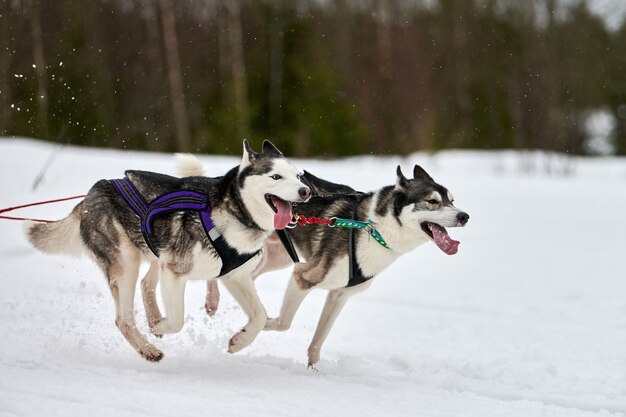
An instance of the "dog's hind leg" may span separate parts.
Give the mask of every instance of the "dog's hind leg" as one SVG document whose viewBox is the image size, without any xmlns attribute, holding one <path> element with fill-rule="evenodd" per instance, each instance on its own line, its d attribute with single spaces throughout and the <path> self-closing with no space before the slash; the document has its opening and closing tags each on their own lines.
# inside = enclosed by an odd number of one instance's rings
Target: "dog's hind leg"
<svg viewBox="0 0 626 417">
<path fill-rule="evenodd" d="M 162 317 L 156 298 L 156 288 L 159 278 L 159 265 L 158 260 L 153 260 L 150 264 L 149 270 L 141 281 L 142 297 L 147 320 L 149 327 L 152 328 Z"/>
<path fill-rule="evenodd" d="M 207 292 L 205 302 L 205 310 L 210 317 L 214 316 L 217 310 L 219 303 L 220 298 L 220 294 L 218 284 L 216 280 L 212 279 L 207 281 Z"/>
<path fill-rule="evenodd" d="M 162 359 L 163 353 L 148 342 L 146 338 L 140 333 L 135 324 L 134 311 L 134 301 L 135 287 L 137 282 L 139 270 L 139 251 L 130 249 L 132 250 L 121 250 L 119 256 L 119 262 L 108 268 L 109 273 L 107 275 L 111 292 L 115 301 L 116 311 L 116 325 L 129 343 L 146 359 L 150 361 L 158 361 Z"/>
<path fill-rule="evenodd" d="M 308 366 L 313 367 L 320 359 L 320 354 L 321 348 L 329 333 L 336 319 L 343 308 L 350 295 L 346 290 L 342 289 L 329 291 L 329 292 L 314 335 L 312 340 L 308 348 Z"/>
<path fill-rule="evenodd" d="M 177 274 L 168 267 L 163 265 L 160 276 L 162 298 L 166 316 L 157 322 L 151 329 L 154 334 L 159 335 L 167 333 L 177 333 L 182 329 L 184 322 L 184 294 L 187 278 Z"/>
<path fill-rule="evenodd" d="M 226 278 L 222 281 L 232 295 L 248 316 L 249 321 L 243 329 L 230 338 L 228 352 L 233 353 L 237 352 L 249 345 L 263 329 L 267 319 L 267 314 L 259 298 L 251 276 L 234 275 L 234 276 Z"/>
<path fill-rule="evenodd" d="M 81 219 L 81 237 L 89 255 L 94 259 L 106 276 L 115 304 L 116 316 L 115 324 L 132 347 L 149 361 L 158 361 L 162 359 L 163 353 L 148 342 L 136 327 L 134 313 L 134 298 L 140 263 L 140 251 L 128 239 L 124 230 L 112 219 L 105 216 L 97 217 L 90 217 L 91 211 L 86 211 L 86 218 Z"/>
</svg>

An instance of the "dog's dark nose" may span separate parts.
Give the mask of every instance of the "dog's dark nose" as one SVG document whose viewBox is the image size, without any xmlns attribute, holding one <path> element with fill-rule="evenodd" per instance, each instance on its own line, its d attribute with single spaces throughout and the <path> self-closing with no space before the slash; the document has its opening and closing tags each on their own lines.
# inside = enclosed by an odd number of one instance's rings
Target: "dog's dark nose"
<svg viewBox="0 0 626 417">
<path fill-rule="evenodd" d="M 457 214 L 457 219 L 460 224 L 464 226 L 468 221 L 470 217 L 467 213 L 463 212 L 461 212 Z"/>
<path fill-rule="evenodd" d="M 300 196 L 302 200 L 308 200 L 311 195 L 311 191 L 309 187 L 303 187 L 298 190 L 299 196 Z"/>
</svg>

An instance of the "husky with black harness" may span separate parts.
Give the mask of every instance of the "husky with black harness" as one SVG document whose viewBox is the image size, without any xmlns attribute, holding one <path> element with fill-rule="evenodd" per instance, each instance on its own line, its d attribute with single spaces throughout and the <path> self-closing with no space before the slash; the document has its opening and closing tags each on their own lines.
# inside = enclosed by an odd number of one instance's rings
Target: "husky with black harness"
<svg viewBox="0 0 626 417">
<path fill-rule="evenodd" d="M 150 172 L 128 171 L 123 179 L 98 181 L 66 219 L 46 224 L 27 224 L 27 235 L 32 245 L 46 253 L 86 253 L 96 261 L 107 278 L 116 308 L 116 324 L 128 342 L 147 360 L 158 361 L 164 354 L 148 341 L 135 326 L 133 301 L 140 264 L 144 259 L 152 263 L 142 283 L 143 297 L 151 330 L 156 335 L 179 332 L 183 325 L 184 309 L 184 291 L 187 280 L 220 278 L 249 317 L 249 323 L 229 340 L 229 352 L 235 352 L 250 344 L 264 327 L 267 316 L 255 289 L 252 276 L 262 258 L 261 253 L 267 239 L 275 229 L 284 229 L 292 220 L 291 203 L 308 201 L 311 190 L 299 180 L 299 171 L 268 141 L 263 142 L 263 153 L 254 153 L 245 140 L 242 163 L 217 179 L 199 176 L 180 178 Z M 156 303 L 154 291 L 157 281 L 161 281 L 161 291 L 166 317 L 162 317 Z"/>
</svg>

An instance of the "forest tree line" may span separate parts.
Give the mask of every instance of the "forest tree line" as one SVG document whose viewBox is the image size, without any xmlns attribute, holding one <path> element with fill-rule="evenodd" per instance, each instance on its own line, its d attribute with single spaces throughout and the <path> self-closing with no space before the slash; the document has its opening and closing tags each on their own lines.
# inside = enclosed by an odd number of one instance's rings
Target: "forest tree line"
<svg viewBox="0 0 626 417">
<path fill-rule="evenodd" d="M 612 31 L 579 0 L 564 8 L 558 0 L 330 0 L 0 0 L 0 135 L 42 138 L 63 143 L 131 149 L 217 153 L 239 153 L 242 137 L 256 141 L 269 137 L 290 156 L 335 156 L 370 153 L 394 154 L 455 148 L 498 149 L 540 149 L 577 154 L 585 154 L 585 119 L 599 108 L 614 115 L 615 152 L 626 155 L 626 24 Z"/>
</svg>

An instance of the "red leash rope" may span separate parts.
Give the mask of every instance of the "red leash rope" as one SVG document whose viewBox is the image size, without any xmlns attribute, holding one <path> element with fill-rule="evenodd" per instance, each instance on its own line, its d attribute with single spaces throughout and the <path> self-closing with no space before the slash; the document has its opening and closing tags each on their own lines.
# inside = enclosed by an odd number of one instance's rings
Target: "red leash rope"
<svg viewBox="0 0 626 417">
<path fill-rule="evenodd" d="M 327 219 L 315 217 L 308 217 L 308 218 L 303 215 L 296 215 L 297 219 L 297 224 L 300 226 L 316 224 L 324 224 L 330 226 L 334 223 L 334 219 Z"/>
<path fill-rule="evenodd" d="M 83 198 L 86 196 L 84 195 L 79 195 L 65 198 L 50 200 L 39 202 L 22 205 L 3 209 L 0 209 L 0 214 L 23 208 L 34 206 L 47 204 L 65 201 L 74 199 Z M 49 223 L 56 222 L 53 220 L 48 220 L 29 218 L 16 217 L 0 215 L 0 219 L 31 221 Z"/>
</svg>

